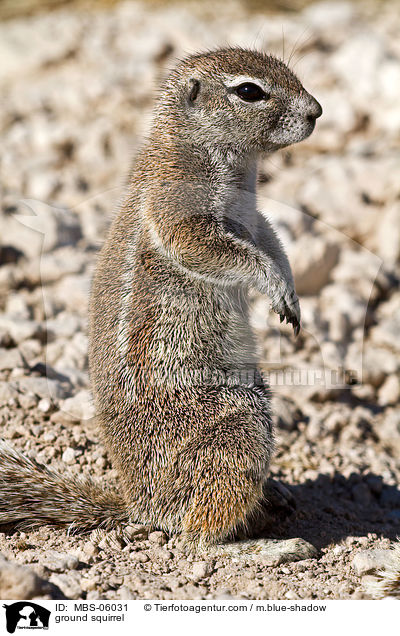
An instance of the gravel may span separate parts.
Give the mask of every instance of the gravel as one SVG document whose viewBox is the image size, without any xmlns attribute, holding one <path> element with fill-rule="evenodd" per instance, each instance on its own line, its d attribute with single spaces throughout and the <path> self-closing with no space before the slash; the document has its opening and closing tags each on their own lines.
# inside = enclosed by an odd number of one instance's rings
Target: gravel
<svg viewBox="0 0 400 636">
<path fill-rule="evenodd" d="M 239 4 L 226 2 L 223 11 L 205 3 L 203 12 L 181 6 L 150 7 L 129 1 L 98 12 L 70 9 L 0 23 L 0 75 L 2 156 L 0 166 L 0 420 L 2 435 L 15 447 L 51 467 L 115 484 L 115 475 L 96 430 L 87 369 L 87 301 L 95 257 L 124 188 L 124 178 L 148 124 L 154 87 L 181 54 L 226 43 L 262 47 L 281 56 L 284 31 L 286 55 L 294 47 L 292 66 L 325 110 L 309 140 L 263 161 L 260 173 L 260 207 L 268 214 L 286 245 L 300 294 L 304 327 L 297 341 L 269 310 L 267 299 L 254 295 L 252 320 L 260 341 L 263 365 L 274 391 L 277 449 L 271 473 L 287 487 L 297 502 L 297 511 L 288 518 L 277 518 L 263 535 L 278 538 L 300 537 L 318 548 L 318 557 L 274 566 L 222 556 L 211 562 L 185 554 L 176 538 L 139 524 L 129 526 L 123 537 L 98 531 L 87 537 L 46 528 L 33 532 L 0 532 L 0 596 L 4 598 L 199 599 L 206 598 L 349 599 L 370 598 L 360 578 L 374 572 L 374 555 L 384 555 L 400 530 L 400 382 L 400 240 L 399 175 L 400 113 L 400 17 L 396 3 L 318 3 L 297 13 L 264 15 L 246 12 Z"/>
</svg>

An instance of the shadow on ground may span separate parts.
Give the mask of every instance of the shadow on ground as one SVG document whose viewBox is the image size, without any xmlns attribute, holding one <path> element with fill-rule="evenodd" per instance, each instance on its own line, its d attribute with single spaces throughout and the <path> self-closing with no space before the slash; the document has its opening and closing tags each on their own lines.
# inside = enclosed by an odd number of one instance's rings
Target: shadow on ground
<svg viewBox="0 0 400 636">
<path fill-rule="evenodd" d="M 323 548 L 332 543 L 337 543 L 349 537 L 367 536 L 370 532 L 380 537 L 395 540 L 400 533 L 400 491 L 396 487 L 384 483 L 383 478 L 372 473 L 362 475 L 352 474 L 348 478 L 337 472 L 333 477 L 321 474 L 316 480 L 297 485 L 282 484 L 293 495 L 296 505 L 296 510 L 290 514 L 286 507 L 276 511 L 270 510 L 273 521 L 261 532 L 257 532 L 257 536 L 273 538 L 285 538 L 300 537 L 310 542 L 319 549 Z"/>
</svg>

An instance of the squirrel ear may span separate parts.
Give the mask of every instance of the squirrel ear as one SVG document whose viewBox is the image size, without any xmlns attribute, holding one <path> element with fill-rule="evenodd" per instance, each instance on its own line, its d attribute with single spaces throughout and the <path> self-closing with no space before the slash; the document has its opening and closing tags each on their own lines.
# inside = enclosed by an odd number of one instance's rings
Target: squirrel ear
<svg viewBox="0 0 400 636">
<path fill-rule="evenodd" d="M 188 96 L 189 102 L 194 102 L 196 99 L 198 95 L 200 88 L 200 81 L 194 78 L 191 78 L 188 83 L 189 85 L 189 94 Z"/>
</svg>

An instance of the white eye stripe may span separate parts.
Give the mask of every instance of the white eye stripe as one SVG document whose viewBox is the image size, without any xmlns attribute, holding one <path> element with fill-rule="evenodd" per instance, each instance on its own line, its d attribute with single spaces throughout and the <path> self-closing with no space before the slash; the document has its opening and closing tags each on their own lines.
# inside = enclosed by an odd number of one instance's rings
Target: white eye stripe
<svg viewBox="0 0 400 636">
<path fill-rule="evenodd" d="M 236 76 L 226 76 L 224 81 L 224 85 L 228 88 L 232 88 L 245 83 L 252 83 L 257 85 L 261 89 L 265 92 L 268 93 L 270 89 L 267 84 L 258 78 L 251 77 L 242 75 L 238 75 Z"/>
</svg>

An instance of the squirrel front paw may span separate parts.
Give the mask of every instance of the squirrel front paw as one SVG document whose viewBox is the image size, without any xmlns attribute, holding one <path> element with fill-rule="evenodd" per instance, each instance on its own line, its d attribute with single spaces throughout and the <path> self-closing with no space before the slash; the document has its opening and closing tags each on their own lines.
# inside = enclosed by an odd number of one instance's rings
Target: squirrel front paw
<svg viewBox="0 0 400 636">
<path fill-rule="evenodd" d="M 277 301 L 272 303 L 272 310 L 279 315 L 281 324 L 285 318 L 286 322 L 292 324 L 295 336 L 296 338 L 300 330 L 300 309 L 298 297 L 293 289 L 287 288 Z"/>
</svg>

